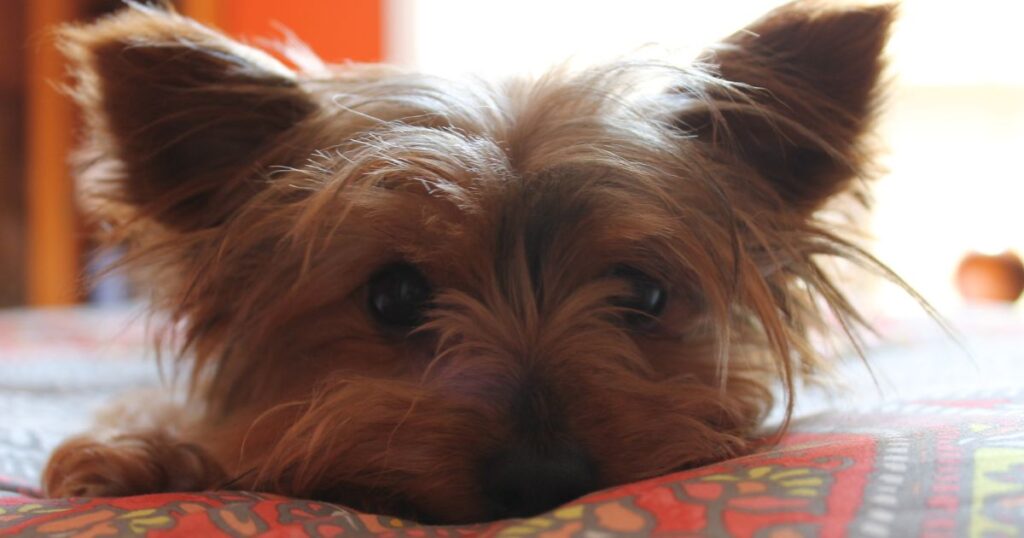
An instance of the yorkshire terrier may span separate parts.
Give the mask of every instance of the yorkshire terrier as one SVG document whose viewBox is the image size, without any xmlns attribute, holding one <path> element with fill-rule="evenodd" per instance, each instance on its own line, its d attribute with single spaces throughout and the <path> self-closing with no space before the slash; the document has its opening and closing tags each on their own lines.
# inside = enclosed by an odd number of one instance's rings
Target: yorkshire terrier
<svg viewBox="0 0 1024 538">
<path fill-rule="evenodd" d="M 312 498 L 429 522 L 466 522 L 535 514 L 595 490 L 738 456 L 754 448 L 774 399 L 791 411 L 795 386 L 829 366 L 817 343 L 821 334 L 853 335 L 861 318 L 821 263 L 833 257 L 888 273 L 884 266 L 843 236 L 824 213 L 839 198 L 859 198 L 872 168 L 869 134 L 878 108 L 884 47 L 895 9 L 890 5 L 846 6 L 800 1 L 781 7 L 706 51 L 689 67 L 630 61 L 497 84 L 449 81 L 382 65 L 326 66 L 302 49 L 281 60 L 169 11 L 136 6 L 91 24 L 62 28 L 58 40 L 72 67 L 69 91 L 84 112 L 87 135 L 79 160 L 81 198 L 109 244 L 126 245 L 125 266 L 151 290 L 151 305 L 166 318 L 187 396 L 167 406 L 139 401 L 114 415 L 115 427 L 70 439 L 56 450 L 43 475 L 49 496 L 107 496 L 233 488 Z"/>
</svg>

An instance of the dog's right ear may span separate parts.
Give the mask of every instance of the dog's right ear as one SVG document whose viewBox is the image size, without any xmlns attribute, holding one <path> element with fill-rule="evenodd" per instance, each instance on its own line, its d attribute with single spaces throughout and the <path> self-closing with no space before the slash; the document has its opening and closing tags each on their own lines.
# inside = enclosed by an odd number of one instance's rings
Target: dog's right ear
<svg viewBox="0 0 1024 538">
<path fill-rule="evenodd" d="M 151 218 L 173 229 L 192 230 L 218 225 L 261 187 L 254 171 L 289 130 L 316 111 L 315 101 L 297 82 L 292 71 L 263 52 L 244 45 L 188 19 L 160 9 L 134 6 L 93 24 L 66 26 L 59 31 L 59 45 L 69 60 L 74 83 L 70 91 L 83 110 L 89 132 L 88 146 L 100 154 L 93 158 L 93 169 L 103 169 L 101 174 L 86 172 L 86 179 L 100 182 L 90 187 L 93 199 L 86 202 L 129 208 L 132 215 Z"/>
<path fill-rule="evenodd" d="M 796 0 L 779 7 L 707 51 L 702 58 L 728 86 L 706 86 L 694 103 L 712 102 L 713 106 L 683 112 L 677 120 L 688 132 L 711 145 L 724 158 L 746 166 L 764 178 L 786 208 L 806 215 L 820 209 L 831 197 L 848 189 L 855 178 L 869 175 L 870 165 L 865 137 L 872 127 L 884 87 L 885 47 L 897 8 L 886 4 L 863 5 L 813 0 Z"/>
</svg>

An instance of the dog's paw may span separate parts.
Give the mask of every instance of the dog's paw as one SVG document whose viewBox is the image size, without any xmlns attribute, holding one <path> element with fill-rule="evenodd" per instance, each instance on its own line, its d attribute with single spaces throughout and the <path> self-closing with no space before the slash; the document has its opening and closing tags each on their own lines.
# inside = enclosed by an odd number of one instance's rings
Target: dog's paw
<svg viewBox="0 0 1024 538">
<path fill-rule="evenodd" d="M 99 497 L 122 496 L 146 493 L 201 490 L 210 488 L 223 481 L 225 472 L 200 447 L 174 439 L 163 432 L 146 432 L 120 435 L 104 441 L 84 435 L 67 440 L 54 451 L 43 473 L 43 487 L 47 497 Z"/>
</svg>

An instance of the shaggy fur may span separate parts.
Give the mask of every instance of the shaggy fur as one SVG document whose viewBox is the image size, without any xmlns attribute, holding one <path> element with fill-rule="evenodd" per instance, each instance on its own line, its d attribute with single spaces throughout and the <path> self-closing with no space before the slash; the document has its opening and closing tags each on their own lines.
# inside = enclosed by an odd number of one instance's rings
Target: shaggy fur
<svg viewBox="0 0 1024 538">
<path fill-rule="evenodd" d="M 63 28 L 59 37 L 76 79 L 69 90 L 86 115 L 88 134 L 80 161 L 83 204 L 106 228 L 108 244 L 127 244 L 126 263 L 152 291 L 152 308 L 168 316 L 172 343 L 189 388 L 187 401 L 132 420 L 123 415 L 116 429 L 70 439 L 56 451 L 44 475 L 50 496 L 241 488 L 326 500 L 432 522 L 465 522 L 538 512 L 593 490 L 747 453 L 780 384 L 790 410 L 795 385 L 828 365 L 809 342 L 831 317 L 849 336 L 861 320 L 819 264 L 831 256 L 889 273 L 819 218 L 828 201 L 857 190 L 870 168 L 865 141 L 876 107 L 881 55 L 894 10 L 891 6 L 839 7 L 802 1 L 781 8 L 714 47 L 688 68 L 629 62 L 496 84 L 456 82 L 380 66 L 322 66 L 308 54 L 294 58 L 298 73 L 263 53 L 172 13 L 137 6 L 91 25 Z M 396 261 L 417 268 L 433 291 L 420 323 L 407 332 L 384 325 L 370 313 L 369 280 Z M 654 282 L 668 295 L 663 310 L 647 316 L 622 302 L 638 282 Z"/>
</svg>

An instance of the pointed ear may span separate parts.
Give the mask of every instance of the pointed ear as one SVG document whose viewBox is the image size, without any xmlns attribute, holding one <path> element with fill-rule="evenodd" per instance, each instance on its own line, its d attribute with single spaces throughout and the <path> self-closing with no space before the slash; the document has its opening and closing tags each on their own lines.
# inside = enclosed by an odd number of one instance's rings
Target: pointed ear
<svg viewBox="0 0 1024 538">
<path fill-rule="evenodd" d="M 92 188 L 108 201 L 131 208 L 136 215 L 147 216 L 175 229 L 195 229 L 217 225 L 260 187 L 252 172 L 295 124 L 314 113 L 315 102 L 298 84 L 292 71 L 261 51 L 243 45 L 183 17 L 157 9 L 135 6 L 91 25 L 65 27 L 59 31 L 59 44 L 69 60 L 74 81 L 70 91 L 85 113 L 90 148 L 98 152 L 85 174 L 103 185 Z"/>
<path fill-rule="evenodd" d="M 728 158 L 737 158 L 757 171 L 790 207 L 807 212 L 817 209 L 829 197 L 846 189 L 851 179 L 864 173 L 866 158 L 862 140 L 874 117 L 883 63 L 882 54 L 895 13 L 894 5 L 839 7 L 821 2 L 798 0 L 774 11 L 709 50 L 704 58 L 726 83 L 706 90 L 711 106 L 681 115 L 681 124 L 725 153 Z"/>
</svg>

